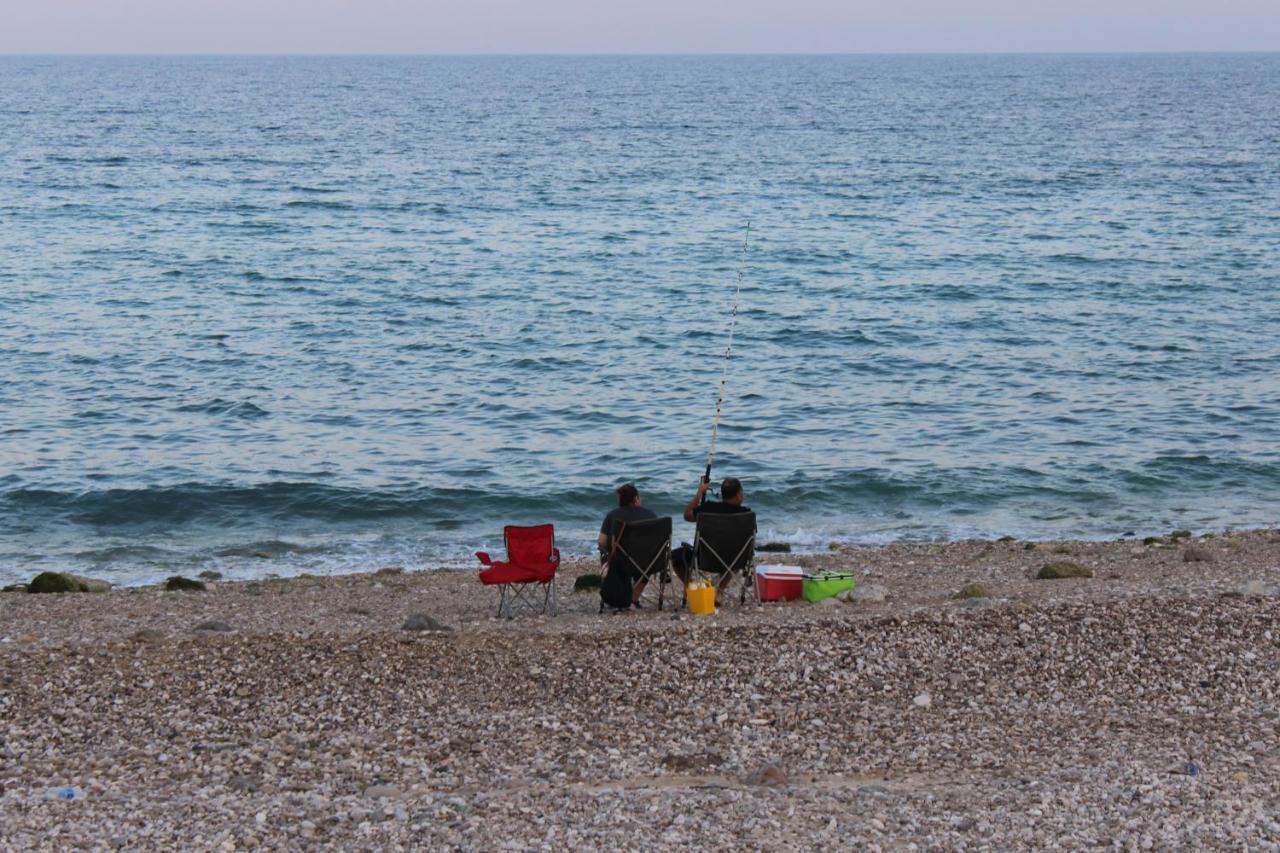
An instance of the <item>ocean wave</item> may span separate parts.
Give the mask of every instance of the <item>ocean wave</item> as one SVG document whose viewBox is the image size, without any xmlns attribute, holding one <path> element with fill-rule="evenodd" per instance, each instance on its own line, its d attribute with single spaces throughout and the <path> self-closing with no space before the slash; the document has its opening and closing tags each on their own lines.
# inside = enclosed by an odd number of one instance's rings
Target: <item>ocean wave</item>
<svg viewBox="0 0 1280 853">
<path fill-rule="evenodd" d="M 285 202 L 284 206 L 288 208 L 324 209 L 333 210 L 349 210 L 354 208 L 350 203 L 341 201 L 334 201 L 315 199 L 306 199 L 304 200 L 294 200 Z"/>
<path fill-rule="evenodd" d="M 233 401 L 216 398 L 209 401 L 185 405 L 177 407 L 176 411 L 187 413 L 197 413 L 244 419 L 257 419 L 269 417 L 270 412 L 248 401 Z"/>
<path fill-rule="evenodd" d="M 399 489 L 364 489 L 311 482 L 274 481 L 247 485 L 190 482 L 163 486 L 72 491 L 19 487 L 0 492 L 0 515 L 35 523 L 82 524 L 100 528 L 204 524 L 223 527 L 296 519 L 344 525 L 364 521 L 410 520 L 447 525 L 457 520 L 533 518 L 579 522 L 604 512 L 612 497 L 610 487 L 600 486 L 518 494 L 486 488 L 445 488 L 422 486 Z M 1123 502 L 1129 498 L 1211 487 L 1247 487 L 1252 490 L 1280 489 L 1280 463 L 1213 458 L 1197 455 L 1155 457 L 1136 469 L 1092 470 L 1084 474 L 1023 466 L 973 467 L 919 466 L 907 471 L 875 468 L 809 474 L 802 472 L 762 482 L 743 474 L 750 503 L 759 505 L 762 512 L 796 517 L 811 513 L 854 519 L 897 508 L 976 512 L 1012 502 L 1022 505 L 1053 504 L 1078 513 L 1093 502 Z M 684 493 L 646 484 L 642 486 L 650 506 L 682 506 Z"/>
<path fill-rule="evenodd" d="M 75 553 L 74 558 L 96 564 L 124 561 L 129 562 L 165 562 L 173 559 L 176 555 L 173 550 L 147 545 L 125 545 L 92 549 Z"/>
<path fill-rule="evenodd" d="M 506 518 L 517 516 L 555 517 L 557 513 L 593 514 L 609 496 L 607 490 L 585 490 L 517 496 L 476 489 L 420 488 L 401 490 L 369 490 L 303 482 L 272 482 L 250 485 L 190 483 L 162 486 L 81 491 L 20 488 L 0 492 L 0 531 L 7 517 L 31 525 L 85 525 L 100 529 L 169 528 L 179 526 L 248 527 L 264 523 L 294 520 L 348 525 L 370 521 L 415 520 L 431 523 L 481 517 Z"/>
<path fill-rule="evenodd" d="M 1127 482 L 1145 490 L 1158 489 L 1179 489 L 1197 493 L 1243 489 L 1262 494 L 1280 492 L 1280 463 L 1236 458 L 1216 458 L 1203 454 L 1165 454 L 1154 457 L 1135 468 L 1121 472 L 1121 477 Z"/>
</svg>

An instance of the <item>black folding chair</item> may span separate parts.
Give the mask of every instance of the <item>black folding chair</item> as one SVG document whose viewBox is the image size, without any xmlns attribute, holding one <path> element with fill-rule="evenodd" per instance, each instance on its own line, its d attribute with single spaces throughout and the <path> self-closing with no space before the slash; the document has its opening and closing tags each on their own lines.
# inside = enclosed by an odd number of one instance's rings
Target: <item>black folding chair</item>
<svg viewBox="0 0 1280 853">
<path fill-rule="evenodd" d="M 695 576 L 715 582 L 720 593 L 732 594 L 734 584 L 740 585 L 739 603 L 744 605 L 749 589 L 759 604 L 757 591 L 752 576 L 754 565 L 756 530 L 756 517 L 753 511 L 732 514 L 700 513 L 697 517 L 693 550 L 693 571 Z"/>
<path fill-rule="evenodd" d="M 656 579 L 658 583 L 657 605 L 660 611 L 663 606 L 666 585 L 670 582 L 670 559 L 672 528 L 672 520 L 669 516 L 638 521 L 625 522 L 620 519 L 613 519 L 610 536 L 611 543 L 616 542 L 609 565 L 608 571 L 625 571 L 631 575 L 633 585 L 643 583 L 647 584 Z M 650 591 L 647 585 L 642 597 Z"/>
</svg>

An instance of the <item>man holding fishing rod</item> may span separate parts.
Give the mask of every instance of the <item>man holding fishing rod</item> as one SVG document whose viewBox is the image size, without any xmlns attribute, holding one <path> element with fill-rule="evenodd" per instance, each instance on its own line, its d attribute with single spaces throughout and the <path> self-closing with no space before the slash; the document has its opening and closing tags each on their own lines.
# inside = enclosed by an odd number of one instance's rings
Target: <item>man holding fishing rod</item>
<svg viewBox="0 0 1280 853">
<path fill-rule="evenodd" d="M 687 522 L 695 523 L 699 514 L 736 514 L 752 511 L 743 504 L 744 492 L 740 480 L 732 477 L 726 478 L 720 483 L 720 500 L 707 500 L 707 494 L 710 487 L 710 478 L 704 475 L 701 479 L 694 495 L 684 509 L 683 517 Z M 680 547 L 672 549 L 671 560 L 673 569 L 682 582 L 688 583 L 691 578 L 691 570 L 693 562 L 693 547 L 684 542 Z M 717 595 L 729 578 L 727 573 L 717 582 Z"/>
<path fill-rule="evenodd" d="M 743 504 L 744 494 L 741 483 L 737 478 L 727 477 L 720 484 L 720 501 L 707 501 L 706 497 L 710 484 L 709 477 L 703 476 L 693 497 L 684 509 L 683 518 L 689 522 L 695 522 L 699 513 L 726 514 L 742 513 L 751 511 Z"/>
<path fill-rule="evenodd" d="M 743 264 L 739 267 L 735 289 L 734 300 L 712 428 L 710 447 L 708 452 L 705 471 L 694 495 L 684 509 L 683 517 L 688 522 L 695 523 L 699 514 L 733 514 L 751 512 L 743 503 L 744 495 L 741 482 L 736 478 L 730 477 L 722 480 L 720 490 L 720 501 L 707 501 L 707 495 L 711 482 L 711 474 L 718 434 L 737 322 L 748 240 L 750 236 L 750 221 L 747 222 L 742 248 Z M 693 561 L 693 548 L 686 543 L 672 550 L 671 560 L 673 569 L 683 582 L 689 583 Z M 717 584 L 717 600 L 720 591 L 728 580 L 731 573 L 727 571 Z"/>
<path fill-rule="evenodd" d="M 742 504 L 743 494 L 741 482 L 735 478 L 725 478 L 721 483 L 720 500 L 708 502 L 706 496 L 709 487 L 728 375 L 729 364 L 732 353 L 740 301 L 743 269 L 740 265 L 738 272 L 733 306 L 713 422 L 710 446 L 707 457 L 705 471 L 695 494 L 684 510 L 683 517 L 687 522 L 695 522 L 699 512 L 730 514 L 750 511 Z M 744 265 L 750 232 L 750 221 L 746 226 L 742 248 Z"/>
</svg>

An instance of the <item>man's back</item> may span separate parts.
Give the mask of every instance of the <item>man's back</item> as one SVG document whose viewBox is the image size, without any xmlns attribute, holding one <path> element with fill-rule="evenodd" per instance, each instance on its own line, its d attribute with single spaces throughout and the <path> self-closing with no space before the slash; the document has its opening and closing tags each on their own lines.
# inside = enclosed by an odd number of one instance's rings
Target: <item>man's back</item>
<svg viewBox="0 0 1280 853">
<path fill-rule="evenodd" d="M 703 513 L 714 514 L 735 514 L 749 512 L 751 511 L 748 507 L 738 504 L 721 501 L 708 501 L 708 502 L 696 505 L 693 510 L 693 514 L 696 516 Z"/>
<path fill-rule="evenodd" d="M 651 510 L 643 506 L 629 505 L 631 506 L 616 507 L 607 513 L 601 529 L 601 533 L 609 534 L 614 519 L 620 519 L 627 523 L 657 518 L 656 514 Z"/>
</svg>

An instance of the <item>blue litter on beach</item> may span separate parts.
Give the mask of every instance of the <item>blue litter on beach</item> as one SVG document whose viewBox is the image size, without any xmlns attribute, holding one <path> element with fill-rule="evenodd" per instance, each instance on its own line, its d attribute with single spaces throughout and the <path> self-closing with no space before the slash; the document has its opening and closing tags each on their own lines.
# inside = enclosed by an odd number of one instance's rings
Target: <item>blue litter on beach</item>
<svg viewBox="0 0 1280 853">
<path fill-rule="evenodd" d="M 49 799 L 68 800 L 83 798 L 83 793 L 79 788 L 73 787 L 58 787 L 49 789 L 47 795 Z"/>
</svg>

